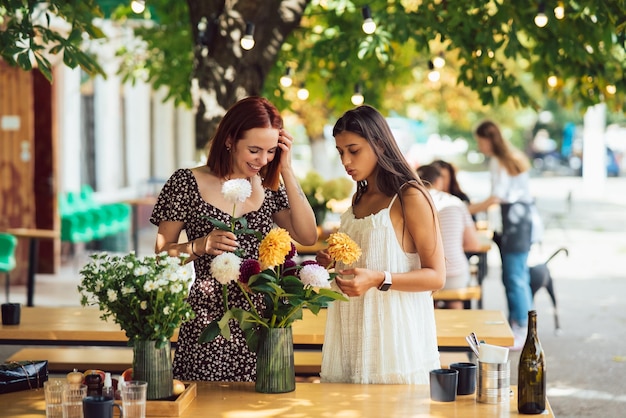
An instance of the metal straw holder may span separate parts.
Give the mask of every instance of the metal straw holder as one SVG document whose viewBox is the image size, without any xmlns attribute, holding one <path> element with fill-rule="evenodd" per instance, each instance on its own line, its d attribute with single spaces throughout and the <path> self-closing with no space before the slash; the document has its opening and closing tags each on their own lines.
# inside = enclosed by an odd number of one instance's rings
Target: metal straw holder
<svg viewBox="0 0 626 418">
<path fill-rule="evenodd" d="M 495 404 L 503 402 L 508 402 L 510 398 L 510 361 L 503 363 L 485 363 L 479 361 L 477 389 L 477 401 L 484 403 Z"/>
</svg>

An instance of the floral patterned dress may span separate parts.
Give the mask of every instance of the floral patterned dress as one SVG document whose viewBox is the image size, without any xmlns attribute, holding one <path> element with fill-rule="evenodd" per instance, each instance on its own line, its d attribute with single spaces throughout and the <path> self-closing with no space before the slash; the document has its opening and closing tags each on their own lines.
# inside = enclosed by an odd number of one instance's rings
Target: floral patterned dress
<svg viewBox="0 0 626 418">
<path fill-rule="evenodd" d="M 243 334 L 235 321 L 231 321 L 231 339 L 227 340 L 220 336 L 211 342 L 199 344 L 198 339 L 201 333 L 212 320 L 221 318 L 224 313 L 224 307 L 222 299 L 222 285 L 210 275 L 210 264 L 214 257 L 207 254 L 195 260 L 194 265 L 196 277 L 189 294 L 188 301 L 194 309 L 196 318 L 181 325 L 174 361 L 174 377 L 181 380 L 232 381 L 254 381 L 256 376 L 256 354 L 248 350 Z M 231 216 L 208 203 L 201 197 L 196 180 L 190 169 L 178 169 L 168 180 L 160 193 L 150 219 L 153 224 L 158 225 L 162 221 L 176 221 L 183 222 L 188 239 L 192 240 L 208 234 L 216 228 L 206 219 L 210 217 L 229 223 Z M 277 193 L 266 188 L 264 201 L 259 210 L 245 214 L 249 227 L 266 235 L 273 226 L 272 214 L 289 207 L 285 189 L 281 186 Z M 237 237 L 245 258 L 258 258 L 259 241 L 252 233 Z M 249 309 L 247 302 L 236 283 L 230 283 L 228 287 L 228 306 Z M 260 304 L 260 299 L 256 299 L 254 304 Z"/>
</svg>

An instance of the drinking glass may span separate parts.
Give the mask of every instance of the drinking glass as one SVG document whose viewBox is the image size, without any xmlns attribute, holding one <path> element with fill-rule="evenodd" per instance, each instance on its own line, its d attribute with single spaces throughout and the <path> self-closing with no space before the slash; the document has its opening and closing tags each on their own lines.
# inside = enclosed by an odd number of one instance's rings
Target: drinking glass
<svg viewBox="0 0 626 418">
<path fill-rule="evenodd" d="M 83 418 L 83 398 L 85 398 L 87 394 L 87 385 L 83 384 L 68 384 L 64 386 L 63 395 L 63 418 Z"/>
<path fill-rule="evenodd" d="M 46 418 L 63 418 L 63 393 L 64 387 L 67 382 L 63 379 L 51 379 L 44 382 L 44 391 L 46 407 Z"/>
<path fill-rule="evenodd" d="M 147 382 L 143 381 L 126 381 L 121 391 L 122 407 L 125 418 L 145 418 L 146 414 L 146 404 Z"/>
</svg>

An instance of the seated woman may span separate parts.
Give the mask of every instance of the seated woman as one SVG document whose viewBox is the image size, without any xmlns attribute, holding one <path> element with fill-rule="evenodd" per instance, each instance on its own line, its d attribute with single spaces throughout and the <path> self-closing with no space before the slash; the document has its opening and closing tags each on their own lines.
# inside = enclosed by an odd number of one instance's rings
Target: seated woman
<svg viewBox="0 0 626 418">
<path fill-rule="evenodd" d="M 469 196 L 463 191 L 458 182 L 456 172 L 456 168 L 450 163 L 443 160 L 434 160 L 431 164 L 440 170 L 441 180 L 438 189 L 457 197 L 466 204 L 471 215 L 475 221 L 475 213 L 484 211 L 486 209 L 481 205 L 471 203 Z"/>
<path fill-rule="evenodd" d="M 444 249 L 444 253 L 446 265 L 446 280 L 445 289 L 455 289 L 468 287 L 470 280 L 470 265 L 465 253 L 479 250 L 480 245 L 477 233 L 466 204 L 457 197 L 441 190 L 443 179 L 440 170 L 433 164 L 418 167 L 417 173 L 428 188 L 438 213 L 440 227 Z M 447 301 L 443 306 L 450 309 L 463 309 L 463 301 Z"/>
</svg>

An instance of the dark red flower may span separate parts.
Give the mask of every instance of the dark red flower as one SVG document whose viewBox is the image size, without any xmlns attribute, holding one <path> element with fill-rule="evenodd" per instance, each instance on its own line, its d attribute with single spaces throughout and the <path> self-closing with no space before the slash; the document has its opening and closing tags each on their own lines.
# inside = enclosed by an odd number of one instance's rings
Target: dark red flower
<svg viewBox="0 0 626 418">
<path fill-rule="evenodd" d="M 291 248 L 289 252 L 286 257 L 286 259 L 291 259 L 297 255 L 297 251 L 296 247 L 292 241 L 291 246 Z"/>
<path fill-rule="evenodd" d="M 296 274 L 296 270 L 295 269 L 297 265 L 295 261 L 291 259 L 287 259 L 282 266 L 282 272 L 281 276 L 295 275 Z"/>
<path fill-rule="evenodd" d="M 261 272 L 261 265 L 257 260 L 253 259 L 247 259 L 242 262 L 240 267 L 240 271 L 239 282 L 247 285 L 249 281 L 250 277 Z"/>
</svg>

